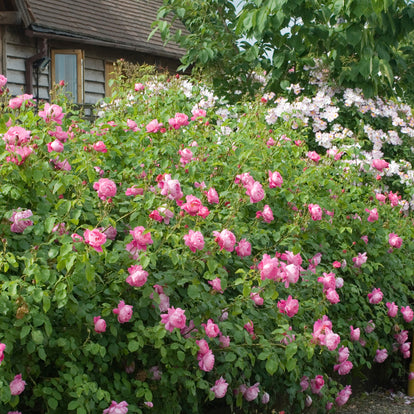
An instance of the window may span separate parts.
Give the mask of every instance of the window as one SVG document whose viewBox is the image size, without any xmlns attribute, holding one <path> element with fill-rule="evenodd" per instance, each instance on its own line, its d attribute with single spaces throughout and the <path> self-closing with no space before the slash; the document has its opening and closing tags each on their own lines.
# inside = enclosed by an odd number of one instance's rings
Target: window
<svg viewBox="0 0 414 414">
<path fill-rule="evenodd" d="M 72 50 L 51 50 L 52 68 L 52 85 L 53 85 L 63 80 L 65 83 L 65 89 L 66 93 L 75 103 L 83 103 L 83 50 L 74 49 Z"/>
</svg>

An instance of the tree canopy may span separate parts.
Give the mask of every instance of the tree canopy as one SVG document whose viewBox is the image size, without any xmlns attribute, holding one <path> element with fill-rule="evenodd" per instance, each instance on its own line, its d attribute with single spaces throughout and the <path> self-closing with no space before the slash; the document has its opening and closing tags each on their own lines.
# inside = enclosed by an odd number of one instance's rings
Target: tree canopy
<svg viewBox="0 0 414 414">
<path fill-rule="evenodd" d="M 253 90 L 255 77 L 251 73 L 258 68 L 266 71 L 270 78 L 269 87 L 276 92 L 292 83 L 303 81 L 308 75 L 302 68 L 312 66 L 316 58 L 329 71 L 329 75 L 340 85 L 361 87 L 366 95 L 402 93 L 411 84 L 414 65 L 413 55 L 414 5 L 411 0 L 249 0 L 243 1 L 237 11 L 233 1 L 227 0 L 164 0 L 164 6 L 159 10 L 158 21 L 153 25 L 159 30 L 166 41 L 174 39 L 187 50 L 182 62 L 184 67 L 195 66 L 214 73 L 216 86 L 236 90 Z M 188 31 L 173 32 L 166 18 L 170 14 L 182 21 Z"/>
</svg>

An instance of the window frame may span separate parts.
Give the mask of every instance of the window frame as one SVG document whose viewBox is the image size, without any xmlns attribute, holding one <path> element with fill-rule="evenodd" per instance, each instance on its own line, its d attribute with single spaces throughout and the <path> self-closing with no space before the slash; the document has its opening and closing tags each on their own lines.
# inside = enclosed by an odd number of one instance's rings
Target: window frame
<svg viewBox="0 0 414 414">
<path fill-rule="evenodd" d="M 62 79 L 55 79 L 55 56 L 61 54 L 72 55 L 76 55 L 76 62 L 77 84 L 77 102 L 74 103 L 84 103 L 84 51 L 80 49 L 51 49 L 51 80 L 52 86 Z"/>
</svg>

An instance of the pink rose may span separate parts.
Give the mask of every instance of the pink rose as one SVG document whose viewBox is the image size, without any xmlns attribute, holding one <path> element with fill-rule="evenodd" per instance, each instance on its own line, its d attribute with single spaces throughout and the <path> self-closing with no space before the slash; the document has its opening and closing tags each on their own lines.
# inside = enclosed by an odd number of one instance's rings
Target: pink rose
<svg viewBox="0 0 414 414">
<path fill-rule="evenodd" d="M 0 74 L 0 88 L 3 88 L 7 83 L 7 79 L 4 75 Z"/>
<path fill-rule="evenodd" d="M 368 219 L 367 217 L 368 222 L 373 222 L 378 220 L 378 215 L 377 208 L 375 208 L 371 210 L 367 209 L 364 210 L 369 213 Z"/>
<path fill-rule="evenodd" d="M 218 204 L 219 202 L 219 197 L 217 191 L 212 187 L 206 192 L 208 203 L 213 204 Z"/>
<path fill-rule="evenodd" d="M 141 83 L 135 83 L 134 88 L 134 89 L 137 93 L 139 91 L 143 91 L 145 88 L 145 86 Z"/>
<path fill-rule="evenodd" d="M 390 201 L 392 207 L 393 207 L 399 204 L 399 200 L 401 199 L 401 196 L 398 196 L 398 194 L 391 191 L 390 191 L 388 195 L 388 197 Z"/>
<path fill-rule="evenodd" d="M 98 152 L 105 153 L 107 152 L 107 149 L 105 143 L 103 141 L 99 141 L 93 144 L 93 149 Z"/>
<path fill-rule="evenodd" d="M 186 325 L 186 317 L 184 314 L 185 312 L 186 311 L 180 308 L 174 309 L 176 308 L 172 307 L 168 309 L 168 313 L 166 314 L 162 314 L 161 317 L 161 323 L 165 324 L 165 328 L 169 331 L 172 332 L 174 328 L 183 329 Z"/>
<path fill-rule="evenodd" d="M 377 349 L 376 351 L 376 355 L 374 359 L 375 362 L 382 363 L 387 359 L 388 355 L 387 350 L 385 349 L 379 350 L 381 349 Z"/>
<path fill-rule="evenodd" d="M 186 198 L 186 203 L 185 203 L 180 207 L 183 209 L 191 216 L 196 216 L 202 206 L 202 204 L 201 200 L 196 197 L 192 195 L 187 195 Z"/>
<path fill-rule="evenodd" d="M 93 187 L 98 193 L 98 197 L 103 200 L 105 200 L 116 195 L 117 189 L 116 185 L 112 180 L 104 178 L 102 178 L 98 180 L 100 181 L 94 183 Z"/>
<path fill-rule="evenodd" d="M 322 387 L 323 389 L 324 383 L 324 379 L 322 375 L 318 375 L 313 379 L 311 381 L 311 389 L 312 393 L 316 394 L 320 394 Z"/>
<path fill-rule="evenodd" d="M 32 211 L 30 210 L 21 210 L 20 208 L 16 211 L 14 211 L 10 219 L 8 220 L 12 222 L 10 230 L 15 233 L 21 233 L 28 227 L 33 225 L 33 221 L 27 219 L 33 215 Z"/>
<path fill-rule="evenodd" d="M 230 338 L 231 337 L 227 336 L 220 335 L 219 339 L 221 348 L 225 348 L 230 346 Z"/>
<path fill-rule="evenodd" d="M 374 324 L 373 320 L 369 320 L 365 328 L 365 332 L 368 334 L 373 332 L 375 329 L 375 322 Z"/>
<path fill-rule="evenodd" d="M 207 282 L 212 286 L 213 290 L 217 291 L 221 293 L 223 293 L 223 290 L 221 286 L 221 279 L 217 277 L 218 278 L 216 278 Z"/>
<path fill-rule="evenodd" d="M 278 279 L 279 275 L 279 261 L 276 257 L 272 258 L 268 255 L 264 253 L 262 260 L 258 265 L 258 269 L 260 270 L 261 280 L 269 279 L 276 280 Z"/>
<path fill-rule="evenodd" d="M 176 113 L 174 118 L 170 118 L 168 122 L 169 122 L 169 124 L 172 128 L 177 130 L 178 129 L 182 126 L 185 126 L 189 124 L 187 115 L 182 113 Z"/>
<path fill-rule="evenodd" d="M 342 346 L 339 350 L 338 353 L 338 362 L 341 363 L 347 360 L 349 357 L 350 351 L 349 353 L 349 348 L 347 347 Z"/>
<path fill-rule="evenodd" d="M 340 336 L 339 335 L 334 333 L 331 329 L 326 328 L 325 330 L 324 345 L 330 350 L 335 350 L 339 344 L 340 340 Z"/>
<path fill-rule="evenodd" d="M 252 320 L 251 320 L 244 325 L 244 329 L 249 333 L 252 338 L 252 339 L 256 339 L 256 336 L 254 332 L 254 324 Z"/>
<path fill-rule="evenodd" d="M 331 304 L 335 304 L 340 302 L 339 294 L 337 293 L 336 289 L 333 289 L 331 288 L 326 290 L 325 295 L 327 299 Z"/>
<path fill-rule="evenodd" d="M 299 304 L 298 300 L 294 299 L 293 300 L 291 295 L 290 294 L 287 300 L 282 300 L 278 301 L 277 306 L 280 312 L 285 314 L 289 317 L 292 317 L 297 314 L 299 308 Z"/>
<path fill-rule="evenodd" d="M 50 105 L 49 103 L 45 103 L 45 105 L 43 111 L 38 111 L 38 115 L 48 123 L 53 121 L 59 124 L 60 125 L 62 125 L 62 120 L 64 115 L 63 110 L 59 105 L 54 104 Z"/>
<path fill-rule="evenodd" d="M 191 120 L 196 120 L 200 118 L 204 118 L 206 115 L 206 111 L 202 109 L 196 108 L 195 107 L 192 111 L 193 117 L 192 115 Z"/>
<path fill-rule="evenodd" d="M 194 252 L 197 250 L 202 250 L 204 247 L 205 241 L 204 243 L 204 238 L 201 232 L 197 231 L 189 230 L 189 233 L 183 237 L 185 241 L 185 244 L 189 247 L 192 252 Z"/>
<path fill-rule="evenodd" d="M 59 153 L 64 151 L 64 146 L 60 140 L 57 139 L 50 143 L 47 143 L 48 152 L 59 152 Z"/>
<path fill-rule="evenodd" d="M 190 149 L 186 148 L 182 150 L 179 150 L 178 152 L 181 157 L 180 160 L 181 165 L 184 166 L 189 163 L 192 159 L 193 157 L 193 153 Z"/>
<path fill-rule="evenodd" d="M 259 393 L 259 383 L 257 383 L 252 386 L 246 389 L 244 393 L 244 397 L 248 402 L 252 401 L 256 399 Z"/>
<path fill-rule="evenodd" d="M 103 414 L 127 414 L 128 412 L 128 403 L 125 401 L 118 403 L 116 401 L 112 401 L 111 405 L 106 409 L 103 412 Z"/>
<path fill-rule="evenodd" d="M 348 385 L 338 393 L 336 398 L 335 400 L 337 405 L 339 406 L 343 406 L 348 400 L 352 393 L 351 387 L 352 386 Z"/>
<path fill-rule="evenodd" d="M 359 341 L 360 337 L 360 328 L 355 328 L 354 330 L 353 326 L 350 326 L 350 337 L 351 341 Z"/>
<path fill-rule="evenodd" d="M 256 214 L 256 218 L 263 218 L 263 220 L 267 223 L 269 223 L 273 221 L 274 219 L 273 213 L 269 205 L 265 205 L 263 211 L 258 211 Z"/>
<path fill-rule="evenodd" d="M 226 229 L 220 232 L 214 231 L 213 234 L 215 237 L 215 241 L 219 244 L 220 248 L 220 250 L 225 250 L 229 252 L 231 252 L 234 250 L 234 246 L 236 242 L 236 238 L 232 232 Z"/>
<path fill-rule="evenodd" d="M 226 381 L 223 377 L 220 377 L 220 379 L 215 381 L 215 385 L 211 388 L 210 387 L 210 391 L 214 392 L 215 396 L 215 398 L 223 398 L 227 392 L 228 384 Z"/>
<path fill-rule="evenodd" d="M 384 170 L 382 169 L 388 168 L 389 164 L 389 163 L 384 160 L 380 159 L 374 159 L 371 164 L 371 166 L 381 172 Z"/>
<path fill-rule="evenodd" d="M 204 327 L 206 335 L 210 338 L 212 338 L 216 337 L 220 334 L 220 330 L 217 324 L 214 323 L 212 319 L 209 319 L 206 325 L 203 322 L 202 326 Z"/>
<path fill-rule="evenodd" d="M 413 320 L 414 314 L 412 309 L 408 306 L 404 307 L 402 305 L 401 310 L 401 312 L 405 321 L 407 322 L 411 322 Z"/>
<path fill-rule="evenodd" d="M 153 119 L 152 121 L 148 123 L 146 127 L 146 131 L 149 133 L 155 133 L 159 131 L 163 126 L 163 124 L 158 122 L 157 119 Z"/>
<path fill-rule="evenodd" d="M 309 212 L 311 216 L 312 220 L 317 221 L 322 219 L 322 211 L 321 207 L 317 204 L 309 204 L 308 207 Z"/>
<path fill-rule="evenodd" d="M 149 273 L 142 269 L 142 266 L 138 265 L 134 265 L 128 268 L 129 275 L 126 279 L 126 282 L 132 286 L 139 287 L 143 286 L 146 282 Z"/>
<path fill-rule="evenodd" d="M 208 372 L 210 371 L 214 368 L 215 358 L 213 353 L 212 350 L 208 350 L 207 352 L 198 356 L 199 364 L 199 368 L 203 371 Z"/>
<path fill-rule="evenodd" d="M 367 295 L 369 299 L 370 304 L 377 304 L 381 302 L 383 298 L 383 294 L 380 288 L 374 288 L 371 293 L 370 293 Z"/>
<path fill-rule="evenodd" d="M 318 155 L 315 151 L 311 151 L 307 153 L 307 156 L 310 160 L 316 162 L 314 163 L 318 163 L 320 159 L 321 158 L 319 154 Z"/>
<path fill-rule="evenodd" d="M 9 384 L 11 395 L 19 395 L 24 391 L 26 384 L 27 383 L 23 380 L 22 379 L 22 374 L 19 374 L 14 377 L 14 378 Z"/>
<path fill-rule="evenodd" d="M 257 305 L 259 306 L 263 305 L 264 301 L 264 300 L 260 295 L 258 292 L 251 292 L 250 294 L 250 298 L 252 299 L 256 306 Z"/>
<path fill-rule="evenodd" d="M 6 345 L 4 343 L 0 343 L 0 365 L 1 363 L 4 359 L 5 355 L 4 354 L 4 350 L 6 349 Z"/>
<path fill-rule="evenodd" d="M 239 257 L 243 257 L 250 256 L 251 254 L 251 244 L 245 239 L 241 239 L 235 249 L 236 252 Z"/>
<path fill-rule="evenodd" d="M 275 171 L 276 172 L 271 172 L 269 169 L 268 173 L 269 177 L 268 179 L 269 183 L 269 188 L 272 188 L 281 187 L 283 183 L 283 179 L 279 172 Z"/>
<path fill-rule="evenodd" d="M 140 250 L 147 251 L 147 245 L 153 244 L 153 240 L 152 240 L 150 232 L 144 233 L 145 229 L 143 226 L 139 226 L 131 230 L 130 233 L 134 239 L 126 245 L 126 250 L 130 252 L 133 255 L 134 259 L 138 258 L 138 251 Z"/>
<path fill-rule="evenodd" d="M 256 203 L 264 199 L 265 195 L 265 193 L 262 186 L 260 182 L 256 181 L 255 182 L 247 187 L 246 195 L 250 196 L 250 202 L 252 203 Z"/>
<path fill-rule="evenodd" d="M 133 313 L 133 306 L 131 305 L 125 305 L 125 301 L 121 300 L 118 305 L 118 308 L 113 309 L 113 313 L 118 315 L 117 319 L 119 323 L 124 323 L 128 322 L 131 318 Z"/>
<path fill-rule="evenodd" d="M 303 376 L 301 379 L 300 383 L 301 389 L 302 392 L 306 390 L 309 386 L 309 378 L 307 376 Z"/>
<path fill-rule="evenodd" d="M 389 243 L 391 247 L 396 248 L 400 248 L 402 244 L 402 239 L 398 235 L 394 233 L 390 233 L 389 236 Z"/>
<path fill-rule="evenodd" d="M 395 317 L 397 315 L 398 311 L 398 307 L 393 301 L 392 303 L 388 302 L 387 301 L 386 305 L 388 309 L 388 313 L 387 311 L 388 316 L 393 317 Z"/>
<path fill-rule="evenodd" d="M 353 258 L 354 266 L 359 268 L 360 266 L 361 268 L 362 264 L 366 263 L 367 259 L 367 254 L 366 252 L 362 253 L 364 254 L 358 253 L 358 256 Z"/>
<path fill-rule="evenodd" d="M 98 252 L 102 252 L 102 245 L 105 244 L 107 238 L 105 234 L 96 229 L 92 230 L 86 229 L 84 233 L 84 237 L 85 243 L 89 245 L 93 248 Z"/>
<path fill-rule="evenodd" d="M 341 375 L 346 375 L 350 372 L 353 367 L 352 361 L 346 360 L 341 363 L 336 365 L 334 365 L 334 371 L 338 371 L 338 374 Z"/>
<path fill-rule="evenodd" d="M 106 321 L 99 316 L 93 318 L 95 332 L 100 333 L 102 333 L 106 331 Z"/>
</svg>

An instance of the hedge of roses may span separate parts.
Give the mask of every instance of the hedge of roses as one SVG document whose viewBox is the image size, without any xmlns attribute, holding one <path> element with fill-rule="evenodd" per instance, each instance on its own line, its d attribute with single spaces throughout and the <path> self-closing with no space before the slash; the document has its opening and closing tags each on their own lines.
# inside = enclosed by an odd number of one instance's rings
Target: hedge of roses
<svg viewBox="0 0 414 414">
<path fill-rule="evenodd" d="M 36 104 L 30 95 L 10 99 L 3 93 L 1 176 L 0 371 L 0 403 L 6 410 L 24 413 L 61 412 L 76 413 L 207 412 L 221 406 L 246 412 L 280 410 L 297 413 L 312 405 L 324 412 L 345 404 L 352 392 L 351 378 L 383 362 L 405 379 L 412 324 L 413 221 L 408 199 L 410 187 L 387 181 L 387 173 L 394 160 L 386 152 L 379 154 L 362 131 L 330 137 L 331 146 L 319 146 L 307 120 L 292 117 L 291 107 L 280 109 L 281 100 L 268 94 L 230 107 L 219 100 L 206 86 L 193 80 L 154 73 L 146 67 L 119 85 L 118 91 L 99 108 L 96 120 L 89 123 L 59 93 L 53 102 Z M 330 92 L 322 87 L 315 96 L 303 99 L 316 105 L 307 117 L 326 111 L 339 114 L 324 121 L 330 126 L 343 113 L 317 101 Z M 408 125 L 414 121 L 407 107 L 398 117 Z M 401 151 L 409 155 L 410 144 L 400 140 Z M 359 119 L 367 121 L 372 114 L 360 112 Z M 7 86 L 5 78 L 0 77 L 3 92 Z M 342 122 L 351 122 L 348 111 Z"/>
</svg>

